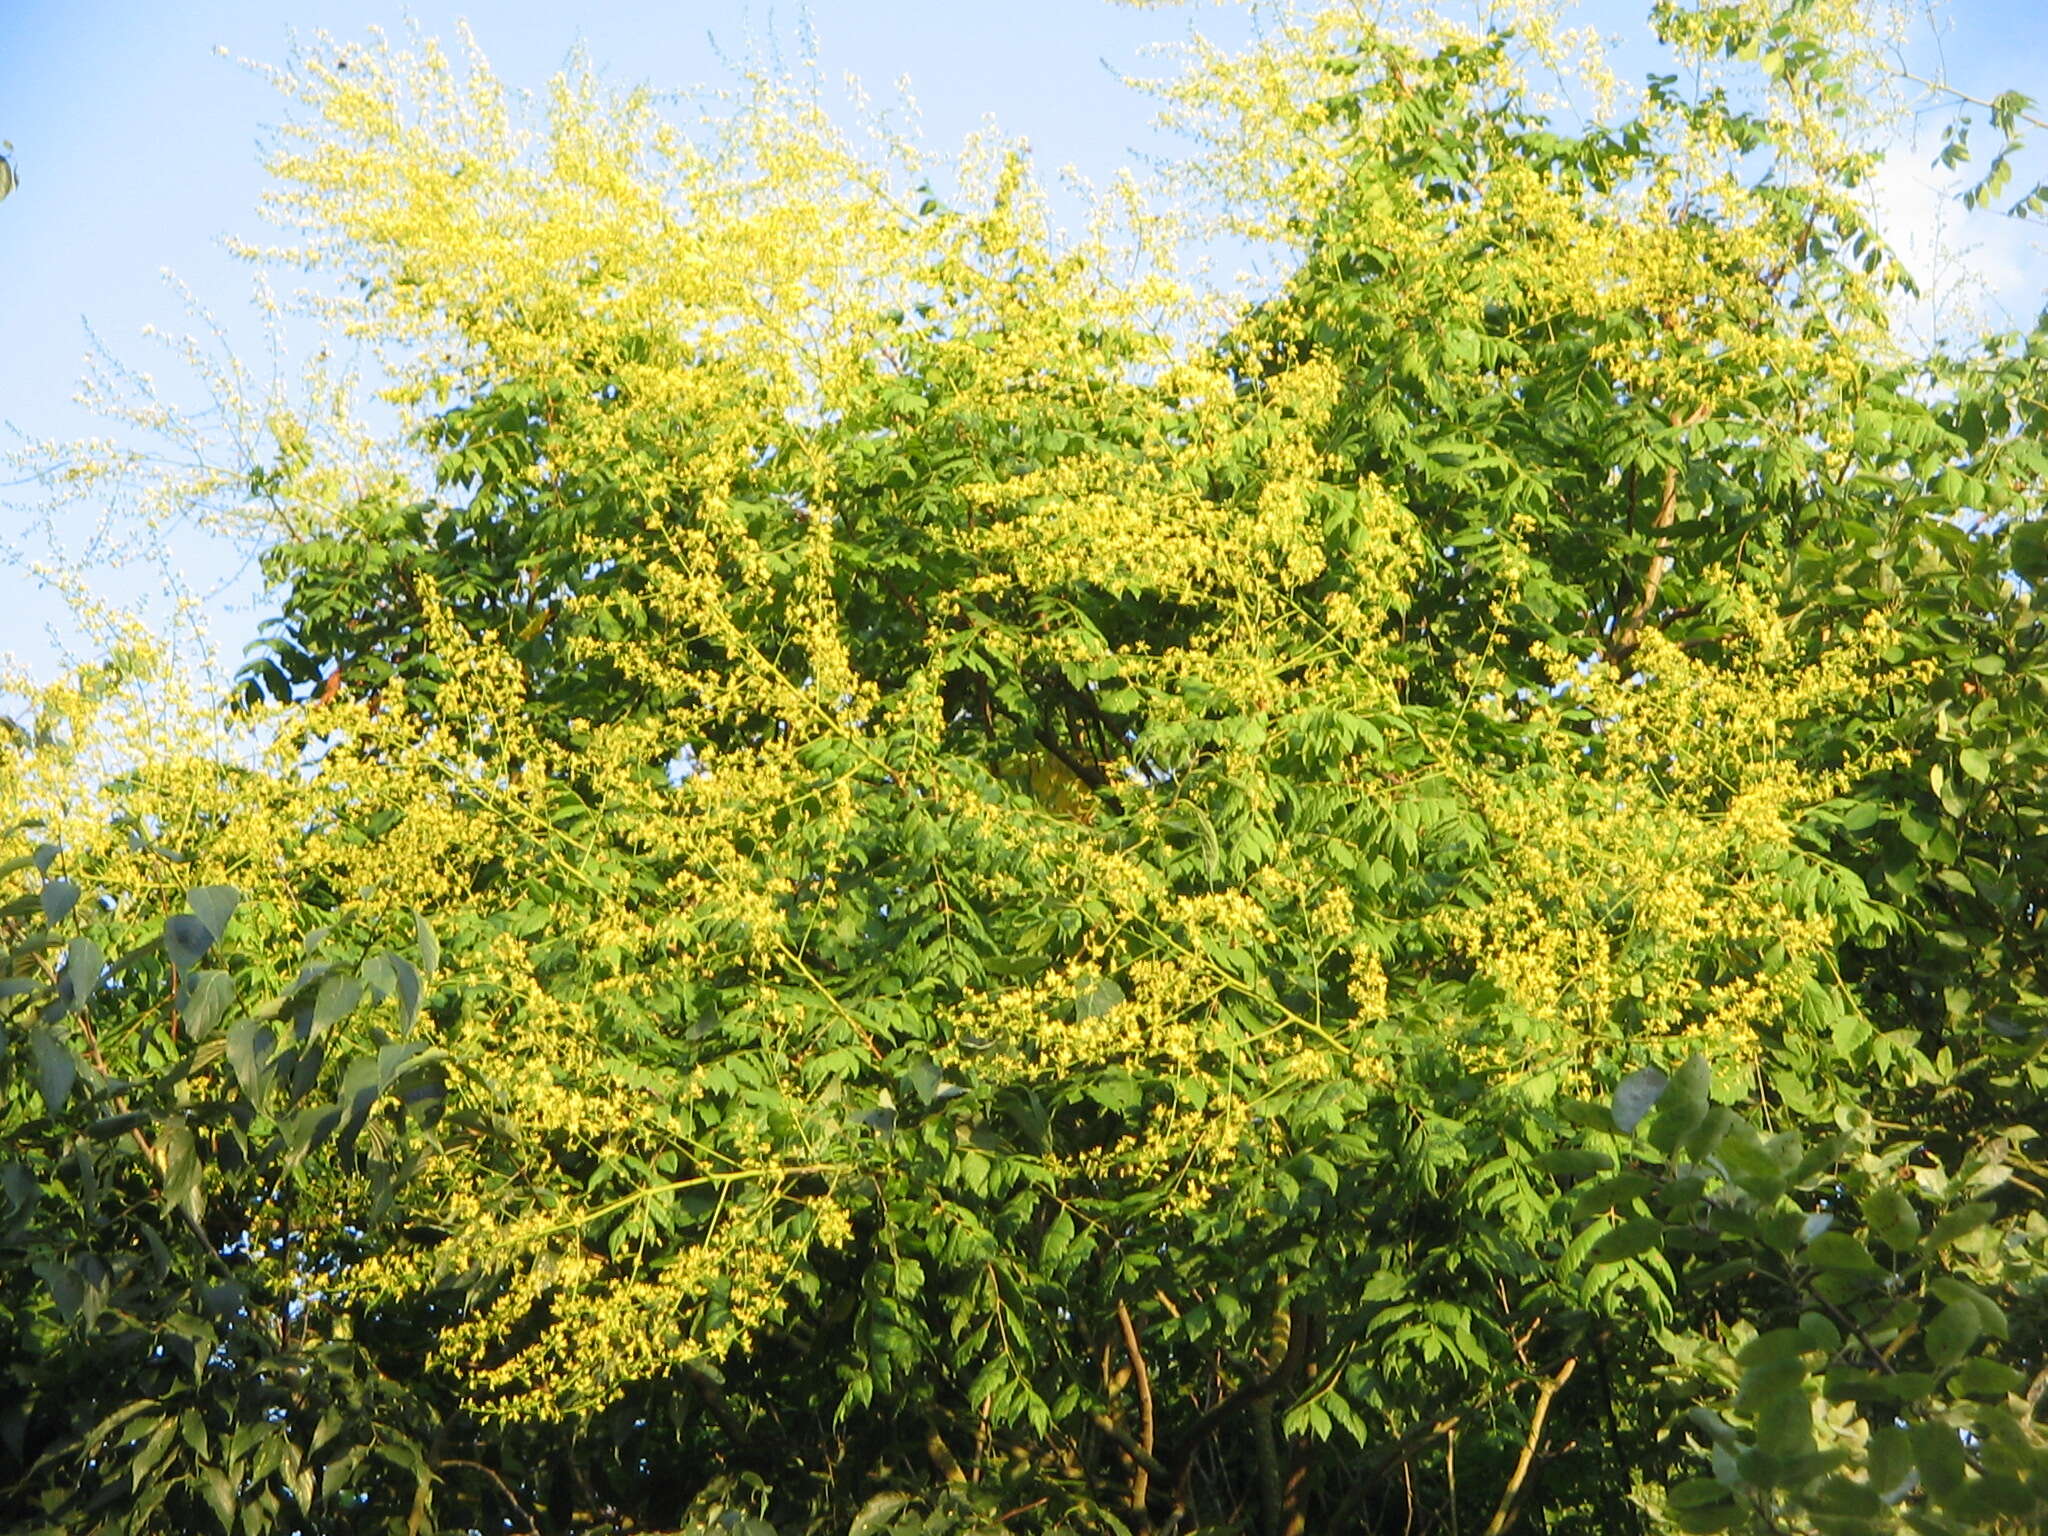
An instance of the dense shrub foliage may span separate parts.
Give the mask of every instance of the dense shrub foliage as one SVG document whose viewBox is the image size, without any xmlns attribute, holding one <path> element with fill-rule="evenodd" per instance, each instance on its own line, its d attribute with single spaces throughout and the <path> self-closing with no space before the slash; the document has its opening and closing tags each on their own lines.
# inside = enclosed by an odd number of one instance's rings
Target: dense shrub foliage
<svg viewBox="0 0 2048 1536">
<path fill-rule="evenodd" d="M 333 324 L 387 348 L 403 436 L 367 462 L 287 414 L 235 481 L 280 605 L 227 710 L 96 757 L 143 664 L 131 655 L 47 691 L 0 763 L 7 1054 L 0 1098 L 0 1509 L 15 1532 L 407 1532 L 2021 1532 L 2048 1519 L 2039 1179 L 2048 671 L 2038 615 L 2046 332 L 1920 358 L 1892 334 L 1900 276 L 1859 210 L 1872 64 L 1845 5 L 1744 3 L 1655 16 L 1692 71 L 1577 119 L 1537 95 L 1575 50 L 1533 9 L 1510 31 L 1365 21 L 1348 6 L 1275 21 L 1246 55 L 1197 54 L 1167 107 L 1208 148 L 1186 190 L 1289 259 L 1275 286 L 1227 318 L 1171 274 L 1151 215 L 1059 240 L 1020 155 L 985 144 L 947 187 L 906 148 L 843 139 L 806 91 L 766 79 L 689 132 L 575 77 L 531 114 L 436 49 L 325 48 L 279 82 L 305 109 L 274 159 L 289 254 L 339 279 Z"/>
</svg>

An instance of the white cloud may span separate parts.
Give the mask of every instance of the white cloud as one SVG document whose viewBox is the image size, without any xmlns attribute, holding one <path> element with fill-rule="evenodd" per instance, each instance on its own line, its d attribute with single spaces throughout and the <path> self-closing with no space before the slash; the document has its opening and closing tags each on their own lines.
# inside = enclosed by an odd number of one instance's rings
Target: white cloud
<svg viewBox="0 0 2048 1536">
<path fill-rule="evenodd" d="M 1965 209 L 1959 195 L 1970 183 L 1970 165 L 1953 172 L 1934 164 L 1925 144 L 1902 138 L 1868 184 L 1870 210 L 1876 225 L 1921 287 L 1919 299 L 1902 300 L 1898 318 L 1909 337 L 1918 342 L 1968 338 L 1983 331 L 2029 327 L 2048 295 L 2043 283 L 2043 229 L 1990 210 Z"/>
</svg>

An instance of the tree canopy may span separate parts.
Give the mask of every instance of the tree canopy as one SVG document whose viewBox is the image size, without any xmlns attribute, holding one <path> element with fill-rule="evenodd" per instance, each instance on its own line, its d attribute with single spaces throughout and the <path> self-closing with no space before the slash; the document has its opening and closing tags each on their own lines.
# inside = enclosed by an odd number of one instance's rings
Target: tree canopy
<svg viewBox="0 0 2048 1536">
<path fill-rule="evenodd" d="M 279 409 L 248 461 L 170 490 L 233 500 L 264 539 L 277 610 L 226 703 L 164 722 L 145 655 L 131 648 L 44 691 L 0 761 L 6 1068 L 0 1087 L 0 1507 L 12 1532 L 973 1532 L 2022 1532 L 2048 1521 L 2042 1164 L 2048 663 L 2039 614 L 2048 330 L 1916 353 L 1892 319 L 1906 278 L 1867 219 L 1875 34 L 1848 0 L 1657 6 L 1658 34 L 1691 69 L 1625 92 L 1537 6 L 1487 30 L 1335 6 L 1279 15 L 1244 54 L 1196 49 L 1163 103 L 1198 145 L 1177 204 L 1287 256 L 1281 278 L 1232 309 L 1175 272 L 1180 226 L 1129 186 L 1071 239 L 1014 147 L 978 143 L 950 181 L 903 144 L 844 133 L 805 84 L 763 75 L 689 125 L 573 72 L 534 105 L 430 44 L 324 45 L 277 78 L 300 109 L 272 161 L 284 255 L 323 274 L 334 329 L 382 350 L 400 430 L 380 447 Z M 2001 97 L 1985 196 L 1999 194 L 2031 103 Z M 1543 92 L 1571 70 L 1592 106 L 1568 113 Z"/>
</svg>

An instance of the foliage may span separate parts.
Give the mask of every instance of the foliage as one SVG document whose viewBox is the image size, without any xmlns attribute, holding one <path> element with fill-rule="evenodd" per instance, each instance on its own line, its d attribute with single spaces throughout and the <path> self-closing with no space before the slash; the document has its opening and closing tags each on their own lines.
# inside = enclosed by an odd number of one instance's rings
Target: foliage
<svg viewBox="0 0 2048 1536">
<path fill-rule="evenodd" d="M 297 1247 L 308 1209 L 349 1211 L 354 1245 L 374 1245 L 445 1096 L 440 1053 L 415 1032 L 423 977 L 409 960 L 388 952 L 350 966 L 324 954 L 317 934 L 295 978 L 267 999 L 250 996 L 263 976 L 222 946 L 240 897 L 231 886 L 201 886 L 152 933 L 149 914 L 119 913 L 59 873 L 61 850 L 47 843 L 10 865 L 38 885 L 5 909 L 9 979 L 1 984 L 15 1055 L 4 1191 L 10 1404 L 0 1430 L 38 1492 L 16 1515 L 31 1528 L 119 1531 L 303 1529 L 318 1500 L 375 1520 L 400 1493 L 394 1469 L 427 1494 L 418 1411 L 388 1373 L 398 1362 L 356 1338 L 351 1311 L 326 1283 L 345 1251 L 308 1256 Z M 33 962 L 54 955 L 55 979 L 36 976 Z"/>
<path fill-rule="evenodd" d="M 1166 89 L 1228 226 L 1294 253 L 1287 280 L 1217 326 L 1138 203 L 1061 242 L 1020 152 L 976 145 L 952 189 L 903 145 L 858 146 L 802 87 L 761 78 L 691 135 L 571 74 L 535 118 L 436 48 L 327 48 L 278 80 L 308 110 L 275 159 L 289 254 L 342 279 L 331 319 L 388 348 L 405 436 L 368 472 L 282 414 L 245 482 L 280 603 L 214 747 L 166 728 L 95 775 L 96 721 L 132 694 L 133 658 L 51 688 L 0 768 L 7 813 L 45 822 L 10 872 L 4 1334 L 15 1391 L 0 1505 L 21 1531 L 791 1531 L 1964 1530 L 2037 1519 L 2041 1242 L 2031 1118 L 2041 1085 L 2039 523 L 2042 333 L 1914 359 L 1890 335 L 1897 271 L 1857 206 L 1873 54 L 1846 4 L 1658 9 L 1662 34 L 1696 68 L 1569 132 L 1528 82 L 1575 48 L 1534 9 L 1496 33 L 1314 10 Z"/>
<path fill-rule="evenodd" d="M 1882 1139 L 1866 1115 L 1844 1111 L 1841 1129 L 1810 1148 L 1796 1130 L 1766 1136 L 1751 1119 L 1710 1102 L 1708 1062 L 1694 1056 L 1670 1078 L 1649 1068 L 1622 1083 L 1612 1113 L 1630 1160 L 1614 1173 L 1592 1170 L 1576 1195 L 1575 1213 L 1603 1212 L 1591 1255 L 1599 1263 L 1659 1250 L 1675 1263 L 1686 1286 L 1726 1293 L 1721 1310 L 1742 1315 L 1720 1338 L 1670 1337 L 1666 1387 L 1698 1400 L 1688 1413 L 1710 1446 L 1712 1474 L 1673 1485 L 1663 1499 L 1671 1524 L 1683 1531 L 1812 1527 L 1832 1532 L 2037 1530 L 2048 1511 L 2048 1444 L 2035 1420 L 2037 1393 L 1996 1347 L 2013 1339 L 2014 1321 L 2002 1300 L 2039 1292 L 2043 1214 L 2006 1198 L 2016 1177 L 2008 1149 L 2035 1138 L 2030 1127 L 2014 1127 L 1948 1165 L 1919 1142 Z"/>
</svg>

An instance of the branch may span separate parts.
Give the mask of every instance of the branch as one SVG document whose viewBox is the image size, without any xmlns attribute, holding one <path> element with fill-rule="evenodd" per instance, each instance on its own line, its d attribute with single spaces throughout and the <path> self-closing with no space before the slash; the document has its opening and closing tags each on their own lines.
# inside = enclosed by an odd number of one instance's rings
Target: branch
<svg viewBox="0 0 2048 1536">
<path fill-rule="evenodd" d="M 1667 552 L 1668 542 L 1662 535 L 1675 522 L 1679 485 L 1679 467 L 1674 464 L 1665 471 L 1658 512 L 1652 524 L 1652 530 L 1659 534 L 1657 553 L 1651 558 L 1640 597 L 1617 628 L 1609 654 L 1614 665 L 1621 668 L 1639 644 L 1642 631 L 1655 604 L 1663 581 L 1673 562 Z M 1689 416 L 1672 418 L 1672 428 L 1683 431 L 1704 421 L 1711 413 L 1711 407 L 1703 401 Z"/>
<path fill-rule="evenodd" d="M 965 1484 L 967 1478 L 937 1426 L 928 1424 L 925 1445 L 926 1452 L 935 1469 L 948 1484 Z"/>
<path fill-rule="evenodd" d="M 1219 1426 L 1232 1411 L 1249 1401 L 1271 1396 L 1296 1372 L 1306 1351 L 1308 1330 L 1305 1325 L 1304 1309 L 1299 1302 L 1290 1307 L 1289 1338 L 1285 1356 L 1272 1371 L 1240 1386 L 1198 1418 L 1187 1434 L 1176 1458 L 1175 1486 L 1177 1490 L 1184 1488 L 1196 1453 L 1202 1441 Z"/>
<path fill-rule="evenodd" d="M 1173 1476 L 1173 1471 L 1140 1444 L 1137 1438 L 1133 1436 L 1106 1413 L 1098 1413 L 1092 1416 L 1094 1424 L 1123 1450 L 1144 1473 L 1167 1480 Z"/>
<path fill-rule="evenodd" d="M 1271 1397 L 1258 1397 L 1249 1406 L 1252 1424 L 1259 1496 L 1261 1536 L 1281 1536 L 1282 1482 Z"/>
<path fill-rule="evenodd" d="M 1493 1516 L 1482 1536 L 1502 1536 L 1514 1518 L 1516 1502 L 1540 1445 L 1549 1409 L 1556 1394 L 1572 1377 L 1578 1363 L 1578 1356 L 1566 1358 L 1556 1375 L 1541 1384 L 1526 1440 Z"/>
<path fill-rule="evenodd" d="M 1898 78 L 1934 93 L 1948 96 L 1958 103 L 1994 112 L 2000 110 L 1999 102 L 1982 98 L 1958 88 L 1943 79 L 1931 79 L 1900 67 L 1896 72 Z M 2013 121 L 2040 130 L 2048 130 L 2048 121 L 2022 109 L 2012 114 Z"/>
<path fill-rule="evenodd" d="M 1071 772 L 1075 778 L 1090 789 L 1101 791 L 1107 786 L 1108 778 L 1099 767 L 1084 764 L 1063 747 L 1048 727 L 1034 730 L 1034 737 L 1042 747 Z"/>
<path fill-rule="evenodd" d="M 726 1400 L 720 1384 L 710 1372 L 695 1362 L 686 1362 L 682 1367 L 683 1374 L 697 1389 L 701 1400 L 730 1439 L 737 1445 L 744 1445 L 748 1437 L 744 1428 Z"/>
<path fill-rule="evenodd" d="M 1150 1473 L 1146 1463 L 1153 1459 L 1155 1427 L 1154 1404 L 1148 1370 L 1140 1349 L 1134 1323 L 1125 1303 L 1120 1299 L 1117 1304 L 1117 1319 L 1138 1394 L 1140 1409 L 1140 1444 L 1146 1460 L 1137 1462 L 1132 1484 L 1131 1504 L 1141 1524 L 1150 1524 L 1147 1512 Z"/>
<path fill-rule="evenodd" d="M 1793 1286 L 1795 1293 L 1803 1294 L 1819 1304 L 1843 1328 L 1849 1331 L 1865 1350 L 1867 1357 L 1887 1374 L 1896 1375 L 1897 1369 L 1892 1362 L 1891 1355 L 1904 1340 L 1917 1330 L 1915 1325 L 1909 1325 L 1887 1349 L 1881 1350 L 1870 1337 L 1862 1325 L 1836 1304 L 1813 1289 L 1810 1279 L 1802 1278 L 1794 1281 Z"/>
</svg>

